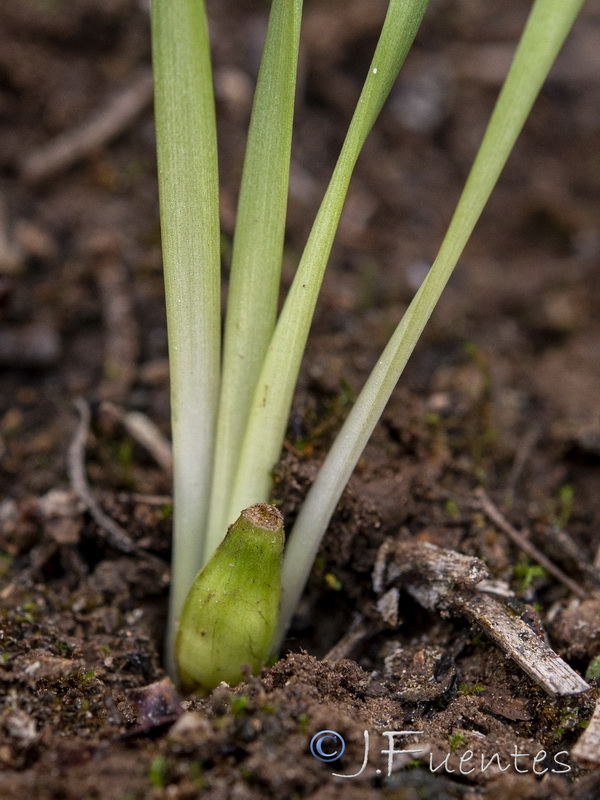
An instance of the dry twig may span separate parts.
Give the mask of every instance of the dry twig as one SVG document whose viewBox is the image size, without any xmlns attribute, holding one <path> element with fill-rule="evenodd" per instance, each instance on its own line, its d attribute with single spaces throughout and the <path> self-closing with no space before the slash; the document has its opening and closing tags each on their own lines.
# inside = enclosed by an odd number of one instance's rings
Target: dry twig
<svg viewBox="0 0 600 800">
<path fill-rule="evenodd" d="M 13 239 L 10 231 L 6 204 L 3 194 L 0 194 L 0 275 L 15 275 L 23 271 L 24 267 L 24 255 L 22 247 Z"/>
<path fill-rule="evenodd" d="M 170 495 L 158 495 L 134 492 L 130 493 L 121 493 L 118 495 L 118 499 L 153 506 L 165 506 L 173 503 L 173 497 Z"/>
<path fill-rule="evenodd" d="M 511 503 L 514 497 L 515 488 L 521 476 L 525 466 L 540 436 L 541 430 L 541 426 L 536 424 L 526 432 L 521 441 L 516 453 L 509 476 L 506 492 L 506 498 Z"/>
<path fill-rule="evenodd" d="M 74 400 L 80 419 L 68 451 L 68 468 L 70 481 L 73 489 L 100 528 L 109 544 L 120 552 L 129 553 L 137 552 L 138 548 L 122 528 L 102 511 L 88 484 L 85 471 L 85 453 L 86 441 L 89 430 L 91 414 L 88 404 L 81 398 Z"/>
<path fill-rule="evenodd" d="M 30 154 L 23 160 L 20 170 L 22 176 L 29 184 L 37 183 L 49 178 L 87 156 L 123 132 L 142 111 L 150 104 L 152 97 L 152 76 L 150 70 L 144 70 L 131 84 L 111 99 L 105 107 L 86 122 L 60 135 L 38 150 Z"/>
<path fill-rule="evenodd" d="M 491 500 L 484 490 L 480 488 L 475 493 L 482 509 L 491 521 L 499 528 L 522 550 L 534 560 L 540 564 L 551 574 L 568 588 L 573 594 L 582 599 L 588 599 L 589 595 L 588 591 L 569 577 L 522 534 L 514 528 Z"/>
<path fill-rule="evenodd" d="M 577 694 L 590 689 L 589 685 L 522 620 L 510 612 L 504 604 L 483 594 L 469 595 L 458 594 L 452 599 L 451 607 L 471 621 L 477 623 L 489 637 L 506 653 L 539 685 L 549 694 L 553 696 Z"/>
<path fill-rule="evenodd" d="M 124 402 L 136 376 L 136 364 L 139 352 L 139 333 L 131 298 L 131 289 L 125 271 L 118 254 L 111 246 L 100 256 L 94 271 L 101 297 L 104 332 L 104 370 L 105 376 L 99 391 L 101 399 Z M 117 242 L 107 243 L 117 247 Z"/>
<path fill-rule="evenodd" d="M 169 474 L 172 470 L 173 464 L 171 444 L 151 419 L 139 412 L 126 412 L 109 402 L 103 402 L 100 409 L 123 426 L 136 442 L 146 449 L 159 465 Z M 172 501 L 163 499 L 161 504 Z"/>
<path fill-rule="evenodd" d="M 600 765 L 600 700 L 598 700 L 593 714 L 589 722 L 587 727 L 571 751 L 572 756 L 579 762 L 588 765 Z"/>
<path fill-rule="evenodd" d="M 398 583 L 424 607 L 445 614 L 463 616 L 481 626 L 488 636 L 551 696 L 576 694 L 588 690 L 590 686 L 540 638 L 524 621 L 510 613 L 503 603 L 484 594 L 478 587 L 487 576 L 485 564 L 479 559 L 470 557 L 423 542 L 387 542 L 381 547 L 373 577 L 374 589 L 379 593 Z"/>
<path fill-rule="evenodd" d="M 343 659 L 348 658 L 352 651 L 369 635 L 373 635 L 373 630 L 370 630 L 364 618 L 360 614 L 356 614 L 349 628 L 340 640 L 328 651 L 322 660 L 335 663 Z"/>
<path fill-rule="evenodd" d="M 554 551 L 561 561 L 580 572 L 583 579 L 590 590 L 587 594 L 587 599 L 590 599 L 590 592 L 600 595 L 600 570 L 590 561 L 589 557 L 567 531 L 557 527 L 550 527 L 543 532 L 550 552 Z"/>
</svg>

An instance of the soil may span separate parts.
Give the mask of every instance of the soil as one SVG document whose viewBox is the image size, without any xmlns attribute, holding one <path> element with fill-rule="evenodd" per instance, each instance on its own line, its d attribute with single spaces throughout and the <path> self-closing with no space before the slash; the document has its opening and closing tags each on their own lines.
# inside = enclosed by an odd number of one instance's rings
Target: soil
<svg viewBox="0 0 600 800">
<path fill-rule="evenodd" d="M 600 313 L 600 10 L 591 3 L 584 9 L 479 225 L 336 511 L 280 662 L 234 689 L 222 685 L 208 699 L 179 698 L 162 669 L 171 521 L 170 476 L 103 406 L 142 413 L 169 435 L 168 375 L 152 111 L 147 100 L 117 135 L 53 170 L 44 149 L 48 142 L 88 121 L 149 70 L 150 47 L 147 3 L 134 0 L 4 0 L 0 6 L 0 377 L 0 797 L 114 800 L 157 798 L 347 798 L 594 798 L 600 796 L 600 772 L 570 755 L 594 708 L 597 680 L 585 694 L 552 699 L 469 622 L 428 610 L 401 592 L 397 625 L 384 622 L 371 578 L 378 551 L 386 539 L 427 542 L 484 560 L 493 579 L 507 583 L 556 652 L 583 675 L 600 652 L 600 598 L 591 566 L 600 543 Z M 437 0 L 429 11 L 404 70 L 358 164 L 310 338 L 274 490 L 288 528 L 342 419 L 436 253 L 530 4 Z M 366 0 L 306 3 L 284 273 L 288 286 L 355 102 L 387 4 Z M 264 2 L 209 2 L 219 120 L 224 264 L 228 263 L 242 153 L 267 10 Z M 87 476 L 101 509 L 135 541 L 136 553 L 122 553 L 75 497 L 67 454 L 78 423 L 72 400 L 84 396 L 93 411 L 86 453 Z M 585 590 L 584 600 L 536 564 L 483 512 L 477 493 L 482 487 L 507 519 Z M 323 730 L 337 731 L 347 743 L 343 758 L 328 764 L 310 755 L 311 738 Z M 388 775 L 386 731 L 416 731 L 418 736 L 395 737 L 395 748 L 424 751 L 397 757 Z M 323 658 L 357 622 L 364 633 L 337 658 Z M 331 776 L 360 772 L 367 733 L 368 766 L 353 779 Z M 506 770 L 479 768 L 496 754 Z"/>
</svg>

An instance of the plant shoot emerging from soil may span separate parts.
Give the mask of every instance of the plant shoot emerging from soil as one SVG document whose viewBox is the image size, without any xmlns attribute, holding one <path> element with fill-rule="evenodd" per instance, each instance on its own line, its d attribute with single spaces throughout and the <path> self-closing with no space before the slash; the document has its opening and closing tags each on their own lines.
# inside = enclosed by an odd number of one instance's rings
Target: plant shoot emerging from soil
<svg viewBox="0 0 600 800">
<path fill-rule="evenodd" d="M 279 608 L 281 569 L 284 540 L 282 514 L 273 506 L 258 504 L 243 511 L 239 518 L 229 529 L 225 538 L 195 580 L 184 604 L 176 641 L 176 657 L 181 684 L 184 690 L 204 692 L 211 690 L 223 680 L 234 686 L 242 679 L 242 664 L 255 672 L 266 662 L 272 648 Z"/>
<path fill-rule="evenodd" d="M 379 41 L 341 151 L 282 310 L 277 318 L 302 0 L 273 0 L 252 113 L 239 199 L 221 364 L 220 283 L 216 124 L 206 17 L 203 0 L 152 0 L 152 28 L 159 180 L 171 374 L 175 512 L 173 572 L 167 651 L 170 671 L 174 674 L 173 645 L 179 617 L 178 656 L 184 688 L 208 690 L 220 680 L 239 681 L 243 663 L 257 670 L 284 636 L 335 506 L 433 309 L 456 264 L 498 178 L 559 49 L 583 5 L 583 0 L 536 0 L 466 184 L 435 261 L 357 399 L 302 508 L 283 557 L 281 609 L 277 619 L 281 552 L 282 532 L 247 558 L 240 540 L 243 514 L 219 548 L 226 530 L 244 508 L 269 500 L 272 470 L 280 455 L 295 385 L 317 298 L 355 163 L 412 44 L 428 0 L 391 0 Z M 253 633 L 242 624 L 240 645 L 226 618 L 253 604 L 268 610 L 266 627 Z M 225 618 L 207 600 L 223 583 L 231 562 L 241 583 L 227 602 Z M 209 675 L 196 675 L 194 665 L 205 659 L 202 631 L 215 636 Z"/>
</svg>

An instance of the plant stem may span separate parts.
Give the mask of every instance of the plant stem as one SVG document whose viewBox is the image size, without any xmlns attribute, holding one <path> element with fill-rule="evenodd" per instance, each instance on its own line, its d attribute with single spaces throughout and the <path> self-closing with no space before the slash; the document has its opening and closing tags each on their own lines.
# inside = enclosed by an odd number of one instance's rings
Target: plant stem
<svg viewBox="0 0 600 800">
<path fill-rule="evenodd" d="M 544 81 L 583 4 L 583 0 L 537 0 L 532 10 L 481 145 L 436 260 L 410 305 L 355 403 L 303 504 L 286 548 L 283 571 L 283 594 L 278 639 L 282 639 L 300 598 L 322 538 L 345 486 L 440 296 L 493 189 Z"/>
<path fill-rule="evenodd" d="M 220 346 L 220 254 L 217 159 L 215 113 L 207 26 L 203 0 L 152 0 L 152 31 L 158 167 L 171 381 L 171 405 L 174 460 L 174 534 L 167 658 L 172 673 L 174 629 L 186 594 L 202 561 L 202 538 L 210 489 L 211 465 L 218 393 Z"/>
<path fill-rule="evenodd" d="M 301 0 L 273 0 L 254 101 L 240 191 L 228 294 L 223 363 L 214 468 L 205 560 L 212 554 L 225 534 L 229 501 L 243 435 L 249 413 L 249 399 L 253 394 L 276 320 L 285 225 L 298 51 L 302 6 Z"/>
<path fill-rule="evenodd" d="M 271 470 L 279 458 L 294 390 L 315 306 L 353 169 L 364 142 L 386 99 L 415 36 L 427 4 L 427 0 L 391 0 L 373 60 L 332 177 L 318 213 L 268 350 L 253 399 L 228 512 L 228 522 L 234 519 L 241 508 L 268 498 L 271 485 Z"/>
<path fill-rule="evenodd" d="M 246 669 L 256 674 L 270 653 L 277 624 L 281 590 L 281 565 L 284 541 L 283 517 L 276 507 L 265 504 L 258 504 L 243 511 L 237 521 L 230 527 L 224 540 L 195 579 L 184 604 L 176 644 L 178 669 L 183 690 L 205 693 L 212 690 L 223 680 L 234 686 L 242 680 Z"/>
</svg>

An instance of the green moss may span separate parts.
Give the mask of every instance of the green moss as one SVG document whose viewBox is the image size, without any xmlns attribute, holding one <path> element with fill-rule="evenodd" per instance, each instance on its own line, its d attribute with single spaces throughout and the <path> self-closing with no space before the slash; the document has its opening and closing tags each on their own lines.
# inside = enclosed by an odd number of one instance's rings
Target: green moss
<svg viewBox="0 0 600 800">
<path fill-rule="evenodd" d="M 464 736 L 462 732 L 459 732 L 451 736 L 448 736 L 448 740 L 450 748 L 453 753 L 463 744 L 464 740 Z"/>
<path fill-rule="evenodd" d="M 459 518 L 460 514 L 459 508 L 456 502 L 452 499 L 448 499 L 445 504 L 445 511 L 451 518 L 455 520 Z"/>
<path fill-rule="evenodd" d="M 303 734 L 307 732 L 309 723 L 309 716 L 305 713 L 301 713 L 298 717 L 298 723 L 299 731 Z"/>
<path fill-rule="evenodd" d="M 339 578 L 332 573 L 326 573 L 324 576 L 324 581 L 328 588 L 334 591 L 341 591 L 343 585 Z"/>
<path fill-rule="evenodd" d="M 67 653 L 69 652 L 69 648 L 68 644 L 62 641 L 55 642 L 54 648 L 55 652 L 61 657 L 66 657 Z"/>
<path fill-rule="evenodd" d="M 569 484 L 565 484 L 559 489 L 556 516 L 556 521 L 559 528 L 565 528 L 571 517 L 573 510 L 575 492 L 573 486 Z"/>
<path fill-rule="evenodd" d="M 191 781 L 200 788 L 204 787 L 205 780 L 202 767 L 199 761 L 193 761 L 189 764 L 188 771 L 188 776 Z"/>
<path fill-rule="evenodd" d="M 3 577 L 9 570 L 12 565 L 13 559 L 9 554 L 3 551 L 0 551 L 0 577 Z"/>
<path fill-rule="evenodd" d="M 148 775 L 150 783 L 154 788 L 165 788 L 167 784 L 168 770 L 168 761 L 162 756 L 157 756 L 151 762 Z"/>
<path fill-rule="evenodd" d="M 478 649 L 486 649 L 488 642 L 482 633 L 478 632 L 471 638 L 470 644 L 474 647 Z"/>
<path fill-rule="evenodd" d="M 530 588 L 534 580 L 538 578 L 545 578 L 548 574 L 544 567 L 538 564 L 533 564 L 523 561 L 513 567 L 513 579 L 516 583 L 516 592 L 523 592 Z"/>
<path fill-rule="evenodd" d="M 466 683 L 461 683 L 458 692 L 459 696 L 463 696 L 476 695 L 485 692 L 485 687 L 477 684 L 470 686 Z"/>
<path fill-rule="evenodd" d="M 118 443 L 117 452 L 117 459 L 122 468 L 123 473 L 122 480 L 128 485 L 133 485 L 133 473 L 134 469 L 133 454 L 133 441 L 129 438 L 125 438 Z"/>
<path fill-rule="evenodd" d="M 239 716 L 245 712 L 249 706 L 250 700 L 247 695 L 240 695 L 232 697 L 230 703 L 231 711 L 234 716 Z"/>
<path fill-rule="evenodd" d="M 252 783 L 255 779 L 255 773 L 250 769 L 242 766 L 239 770 L 240 777 L 247 783 Z"/>
</svg>

